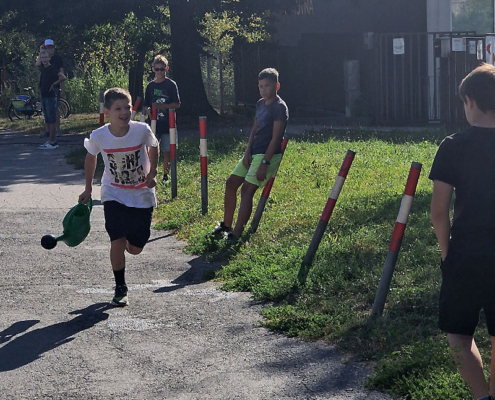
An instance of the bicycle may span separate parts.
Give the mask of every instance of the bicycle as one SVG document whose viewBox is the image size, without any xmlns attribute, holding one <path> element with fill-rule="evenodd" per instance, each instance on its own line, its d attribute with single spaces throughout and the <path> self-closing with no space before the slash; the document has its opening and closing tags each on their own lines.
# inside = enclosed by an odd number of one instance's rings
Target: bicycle
<svg viewBox="0 0 495 400">
<path fill-rule="evenodd" d="M 27 95 L 16 95 L 14 99 L 11 100 L 11 103 L 8 109 L 8 116 L 11 121 L 15 119 L 30 119 L 30 118 L 43 115 L 42 114 L 41 100 L 35 96 L 35 93 L 33 87 L 22 88 L 29 94 Z M 59 99 L 58 109 L 60 114 L 60 118 L 66 119 L 71 114 L 71 107 L 67 100 L 63 98 Z"/>
</svg>

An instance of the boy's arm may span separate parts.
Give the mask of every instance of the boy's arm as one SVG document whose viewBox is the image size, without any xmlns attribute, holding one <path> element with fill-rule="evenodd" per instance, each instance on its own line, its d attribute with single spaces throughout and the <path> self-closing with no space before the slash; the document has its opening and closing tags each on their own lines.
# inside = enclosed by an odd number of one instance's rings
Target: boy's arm
<svg viewBox="0 0 495 400">
<path fill-rule="evenodd" d="M 152 188 L 156 186 L 156 181 L 157 171 L 159 152 L 158 145 L 155 147 L 150 147 L 149 146 L 148 151 L 150 162 L 150 171 L 146 177 L 146 185 L 148 188 Z"/>
<path fill-rule="evenodd" d="M 97 156 L 93 155 L 88 152 L 86 156 L 85 163 L 85 189 L 83 193 L 79 197 L 79 202 L 85 204 L 88 202 L 91 197 L 92 191 L 92 187 L 94 175 L 96 169 L 97 161 Z"/>
<path fill-rule="evenodd" d="M 441 252 L 441 259 L 444 260 L 447 256 L 449 248 L 450 228 L 450 215 L 449 213 L 453 190 L 453 186 L 441 181 L 434 180 L 433 194 L 432 196 L 430 217 L 433 224 L 434 230 L 438 240 Z"/>
<path fill-rule="evenodd" d="M 276 120 L 274 122 L 273 129 L 272 138 L 265 153 L 264 159 L 269 162 L 280 144 L 282 140 L 284 133 L 286 124 L 286 120 Z M 261 182 L 266 179 L 266 172 L 269 165 L 261 163 L 259 167 L 257 173 L 257 180 Z"/>
<path fill-rule="evenodd" d="M 63 82 L 67 79 L 65 75 L 62 72 L 58 72 L 57 76 L 58 78 L 58 80 L 52 83 L 50 90 L 53 90 L 56 85 L 58 85 Z"/>
<path fill-rule="evenodd" d="M 248 141 L 243 159 L 243 164 L 248 170 L 252 160 L 251 152 L 252 146 L 254 139 L 255 134 L 257 131 L 257 121 L 255 118 L 253 125 Z"/>
</svg>

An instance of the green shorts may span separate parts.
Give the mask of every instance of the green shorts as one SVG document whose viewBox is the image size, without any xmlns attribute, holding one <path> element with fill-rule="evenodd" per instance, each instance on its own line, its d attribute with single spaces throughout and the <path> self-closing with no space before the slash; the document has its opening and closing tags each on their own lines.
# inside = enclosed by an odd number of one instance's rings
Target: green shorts
<svg viewBox="0 0 495 400">
<path fill-rule="evenodd" d="M 232 172 L 232 175 L 238 176 L 244 178 L 246 182 L 250 183 L 259 187 L 263 187 L 273 175 L 277 169 L 280 163 L 282 158 L 282 154 L 275 154 L 273 155 L 267 168 L 266 179 L 261 182 L 257 180 L 256 175 L 258 169 L 261 164 L 262 159 L 264 158 L 264 154 L 257 154 L 252 156 L 252 161 L 249 169 L 246 168 L 243 163 L 243 159 L 242 158 Z"/>
</svg>

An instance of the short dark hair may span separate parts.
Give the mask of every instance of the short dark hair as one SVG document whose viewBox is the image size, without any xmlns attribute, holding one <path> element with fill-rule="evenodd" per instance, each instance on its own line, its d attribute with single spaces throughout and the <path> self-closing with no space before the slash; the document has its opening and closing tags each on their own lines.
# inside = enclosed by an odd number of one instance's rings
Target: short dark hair
<svg viewBox="0 0 495 400">
<path fill-rule="evenodd" d="M 462 81 L 459 87 L 459 95 L 464 103 L 466 103 L 466 97 L 468 97 L 476 102 L 477 107 L 483 112 L 491 111 L 495 111 L 495 66 L 489 64 L 483 63 L 468 74 Z"/>
<path fill-rule="evenodd" d="M 163 65 L 168 66 L 168 60 L 162 55 L 156 55 L 152 63 L 153 68 L 156 64 L 165 64 Z"/>
<path fill-rule="evenodd" d="M 274 82 L 274 83 L 278 83 L 279 73 L 275 68 L 266 68 L 261 71 L 258 76 L 258 81 L 260 81 L 264 79 L 268 79 Z"/>
<path fill-rule="evenodd" d="M 129 100 L 130 103 L 132 103 L 132 98 L 130 94 L 127 90 L 122 88 L 115 87 L 109 89 L 105 91 L 104 96 L 104 108 L 109 109 L 110 109 L 113 104 L 116 100 L 125 99 Z"/>
</svg>

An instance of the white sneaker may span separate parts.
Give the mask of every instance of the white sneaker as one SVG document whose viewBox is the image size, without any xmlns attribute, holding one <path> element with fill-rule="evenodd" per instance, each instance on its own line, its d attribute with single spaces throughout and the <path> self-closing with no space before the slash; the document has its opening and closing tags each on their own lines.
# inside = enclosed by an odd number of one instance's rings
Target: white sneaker
<svg viewBox="0 0 495 400">
<path fill-rule="evenodd" d="M 39 150 L 40 149 L 52 150 L 58 148 L 58 143 L 56 142 L 50 143 L 48 140 L 47 142 L 39 146 Z"/>
</svg>

